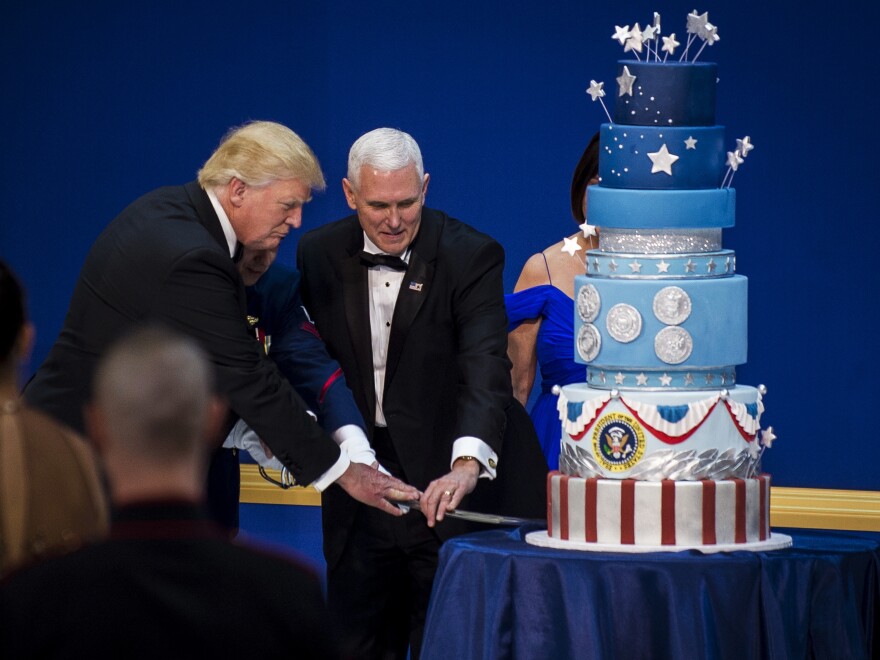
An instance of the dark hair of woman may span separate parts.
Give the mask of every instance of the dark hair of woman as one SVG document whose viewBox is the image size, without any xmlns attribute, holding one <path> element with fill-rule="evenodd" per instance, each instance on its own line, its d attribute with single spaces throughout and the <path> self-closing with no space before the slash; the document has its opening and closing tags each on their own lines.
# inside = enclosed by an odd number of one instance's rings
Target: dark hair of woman
<svg viewBox="0 0 880 660">
<path fill-rule="evenodd" d="M 599 166 L 599 133 L 597 132 L 592 138 L 581 156 L 573 174 L 570 192 L 571 210 L 574 217 L 579 224 L 585 222 L 584 205 L 584 197 L 590 181 L 598 176 Z"/>
<path fill-rule="evenodd" d="M 24 296 L 21 286 L 9 266 L 4 262 L 0 260 L 0 363 L 5 362 L 10 355 L 17 339 L 25 322 L 24 301 Z"/>
</svg>

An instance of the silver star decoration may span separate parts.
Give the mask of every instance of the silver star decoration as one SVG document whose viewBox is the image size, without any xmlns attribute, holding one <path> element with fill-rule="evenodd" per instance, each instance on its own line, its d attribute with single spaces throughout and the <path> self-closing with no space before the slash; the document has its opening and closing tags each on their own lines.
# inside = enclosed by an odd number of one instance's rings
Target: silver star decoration
<svg viewBox="0 0 880 660">
<path fill-rule="evenodd" d="M 688 137 L 684 142 L 686 146 L 686 149 L 695 149 L 697 144 L 698 140 L 697 140 L 691 136 Z"/>
<path fill-rule="evenodd" d="M 695 268 L 696 264 L 689 258 L 687 263 L 685 267 L 686 272 L 695 272 Z"/>
<path fill-rule="evenodd" d="M 624 46 L 624 52 L 635 51 L 641 53 L 643 44 L 642 39 L 642 33 L 637 22 L 630 35 L 630 37 L 626 42 Z"/>
<path fill-rule="evenodd" d="M 601 371 L 599 375 L 601 383 L 604 384 L 606 383 L 606 375 L 604 371 Z"/>
<path fill-rule="evenodd" d="M 590 95 L 593 102 L 605 96 L 605 93 L 603 89 L 604 82 L 598 82 L 594 80 L 590 80 L 590 87 L 585 91 Z"/>
<path fill-rule="evenodd" d="M 664 373 L 659 379 L 661 383 L 662 386 L 669 386 L 671 383 L 672 379 L 668 374 Z"/>
<path fill-rule="evenodd" d="M 744 138 L 736 140 L 737 146 L 737 150 L 743 158 L 747 157 L 749 152 L 754 149 L 754 145 L 751 143 L 749 135 L 744 137 Z"/>
<path fill-rule="evenodd" d="M 582 249 L 577 240 L 567 237 L 563 238 L 564 245 L 561 250 L 568 253 L 573 257 L 577 251 Z"/>
<path fill-rule="evenodd" d="M 654 17 L 653 25 L 655 29 L 657 34 L 660 34 L 661 30 L 661 15 L 657 12 L 653 12 L 653 19 Z"/>
<path fill-rule="evenodd" d="M 598 260 L 599 259 L 594 259 L 593 264 L 595 272 L 598 273 L 600 269 L 600 264 Z"/>
<path fill-rule="evenodd" d="M 612 259 L 610 262 L 608 267 L 610 272 L 615 273 L 617 272 L 618 264 Z"/>
<path fill-rule="evenodd" d="M 639 273 L 641 272 L 642 264 L 635 260 L 631 262 L 628 265 L 630 269 L 633 274 Z"/>
<path fill-rule="evenodd" d="M 662 37 L 663 45 L 660 49 L 670 55 L 674 55 L 674 50 L 681 44 L 675 38 L 675 33 L 673 33 L 668 37 Z"/>
<path fill-rule="evenodd" d="M 745 161 L 740 157 L 738 150 L 733 152 L 727 152 L 727 164 L 734 172 L 737 171 L 739 165 Z"/>
<path fill-rule="evenodd" d="M 773 442 L 778 438 L 773 431 L 772 425 L 768 428 L 761 431 L 761 443 L 764 447 L 768 448 L 772 448 Z"/>
<path fill-rule="evenodd" d="M 691 373 L 687 373 L 684 378 L 684 381 L 685 385 L 693 385 L 694 383 L 694 379 L 692 374 Z"/>
<path fill-rule="evenodd" d="M 625 380 L 625 375 L 622 373 L 618 372 L 615 376 L 615 382 L 618 386 L 619 385 L 623 384 Z"/>
<path fill-rule="evenodd" d="M 723 371 L 720 377 L 721 379 L 721 384 L 723 385 L 727 384 L 727 378 L 725 373 L 724 375 Z"/>
<path fill-rule="evenodd" d="M 731 270 L 731 261 L 730 257 L 727 257 L 725 263 L 725 273 L 729 273 Z"/>
<path fill-rule="evenodd" d="M 720 40 L 720 37 L 717 33 L 718 27 L 709 23 L 706 23 L 704 31 L 699 36 L 703 38 L 710 47 L 715 43 Z"/>
<path fill-rule="evenodd" d="M 627 66 L 624 66 L 621 76 L 617 77 L 616 80 L 619 86 L 619 96 L 630 95 L 628 96 L 633 96 L 633 85 L 637 77 L 631 74 Z"/>
<path fill-rule="evenodd" d="M 657 35 L 658 30 L 653 26 L 648 26 L 642 31 L 641 36 L 643 42 L 647 42 L 653 40 Z"/>
<path fill-rule="evenodd" d="M 656 264 L 658 271 L 658 273 L 668 273 L 668 271 L 670 264 L 661 259 L 661 261 L 660 262 Z"/>
<path fill-rule="evenodd" d="M 664 142 L 659 151 L 655 152 L 650 152 L 647 154 L 652 162 L 651 174 L 662 172 L 672 176 L 672 164 L 678 160 L 680 157 L 670 153 Z"/>
<path fill-rule="evenodd" d="M 710 373 L 707 373 L 705 377 L 706 384 L 708 385 L 712 385 L 714 381 L 714 374 Z"/>
<path fill-rule="evenodd" d="M 586 220 L 585 222 L 578 226 L 582 230 L 584 238 L 589 238 L 598 235 L 597 230 L 595 226 L 589 224 Z"/>
<path fill-rule="evenodd" d="M 648 381 L 648 380 L 647 376 L 643 373 L 641 373 L 636 376 L 637 385 L 642 386 L 646 386 Z"/>
<path fill-rule="evenodd" d="M 714 261 L 715 260 L 711 257 L 707 265 L 707 272 L 710 273 L 714 273 L 716 269 L 717 265 Z"/>
<path fill-rule="evenodd" d="M 628 25 L 623 27 L 615 26 L 615 34 L 611 37 L 619 41 L 620 45 L 624 45 L 625 41 L 630 37 L 630 32 Z"/>
<path fill-rule="evenodd" d="M 696 10 L 695 10 L 687 16 L 687 33 L 696 34 L 701 37 L 705 29 L 708 22 L 708 11 L 701 15 L 698 15 Z"/>
</svg>

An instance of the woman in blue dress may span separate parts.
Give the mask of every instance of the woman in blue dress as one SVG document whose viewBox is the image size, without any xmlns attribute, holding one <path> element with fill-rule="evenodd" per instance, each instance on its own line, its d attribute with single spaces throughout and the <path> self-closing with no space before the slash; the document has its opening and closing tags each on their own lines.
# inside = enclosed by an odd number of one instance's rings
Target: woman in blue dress
<svg viewBox="0 0 880 660">
<path fill-rule="evenodd" d="M 561 241 L 530 257 L 525 264 L 512 293 L 505 296 L 509 323 L 509 355 L 512 362 L 513 395 L 525 406 L 532 390 L 539 366 L 541 375 L 540 393 L 531 409 L 530 414 L 550 469 L 558 469 L 561 435 L 561 424 L 557 410 L 557 396 L 552 393 L 553 386 L 586 381 L 586 366 L 574 362 L 574 277 L 585 273 L 585 251 L 598 247 L 598 238 L 594 228 L 586 223 L 585 212 L 587 188 L 598 181 L 599 141 L 597 133 L 588 144 L 574 172 L 571 187 L 571 212 L 582 229 L 567 240 L 577 240 L 577 248 L 562 251 L 566 241 Z"/>
</svg>

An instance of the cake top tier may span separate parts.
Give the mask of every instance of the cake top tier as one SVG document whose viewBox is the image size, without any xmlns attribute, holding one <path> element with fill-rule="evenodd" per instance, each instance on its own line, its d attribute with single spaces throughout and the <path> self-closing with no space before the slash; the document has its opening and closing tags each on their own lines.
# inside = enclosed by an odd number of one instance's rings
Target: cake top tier
<svg viewBox="0 0 880 660">
<path fill-rule="evenodd" d="M 619 61 L 616 80 L 618 88 L 615 105 L 614 123 L 628 125 L 665 127 L 682 126 L 712 126 L 715 122 L 717 67 L 714 63 L 677 63 Z"/>
</svg>

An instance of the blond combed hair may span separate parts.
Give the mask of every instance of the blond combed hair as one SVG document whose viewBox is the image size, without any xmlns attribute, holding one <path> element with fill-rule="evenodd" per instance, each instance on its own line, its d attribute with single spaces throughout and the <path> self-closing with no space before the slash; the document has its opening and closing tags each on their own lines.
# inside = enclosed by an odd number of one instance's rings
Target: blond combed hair
<svg viewBox="0 0 880 660">
<path fill-rule="evenodd" d="M 253 121 L 232 129 L 225 135 L 220 144 L 198 173 L 199 183 L 205 190 L 225 185 L 234 177 L 251 186 L 258 187 L 279 180 L 298 179 L 314 190 L 325 190 L 326 183 L 317 158 L 309 146 L 295 133 L 284 125 L 269 121 Z"/>
</svg>

